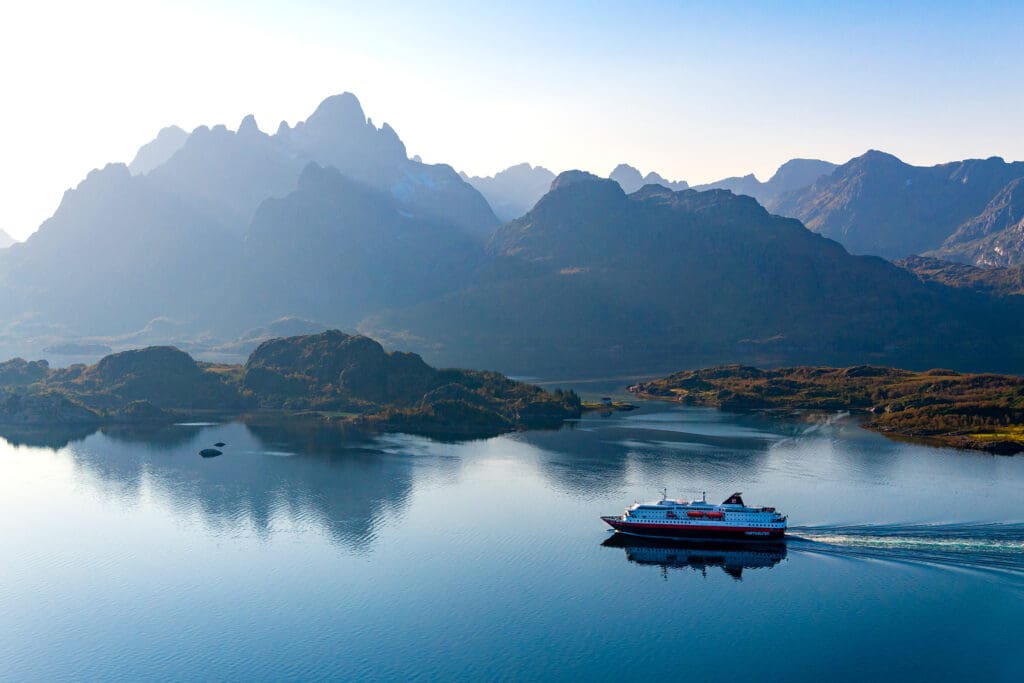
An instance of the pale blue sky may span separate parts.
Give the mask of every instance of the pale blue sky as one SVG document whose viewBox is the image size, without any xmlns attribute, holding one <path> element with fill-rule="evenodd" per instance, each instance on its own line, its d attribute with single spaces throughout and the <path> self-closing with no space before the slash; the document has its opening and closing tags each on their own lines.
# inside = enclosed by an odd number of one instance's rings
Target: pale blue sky
<svg viewBox="0 0 1024 683">
<path fill-rule="evenodd" d="M 263 130 L 305 118 L 323 97 L 347 90 L 355 93 L 376 123 L 391 122 L 412 153 L 475 174 L 489 174 L 522 160 L 559 170 L 578 167 L 606 175 L 620 161 L 694 183 L 753 171 L 764 180 L 784 160 L 797 156 L 843 161 L 872 147 L 889 151 L 912 163 L 929 164 L 968 157 L 1024 158 L 1024 137 L 1021 133 L 1024 3 L 616 2 L 516 2 L 498 8 L 487 3 L 339 2 L 98 2 L 33 3 L 2 11 L 0 39 L 5 95 L 0 114 L 6 156 L 0 181 L 6 192 L 0 227 L 22 239 L 56 208 L 62 191 L 107 161 L 125 161 L 162 126 L 226 123 L 232 129 L 245 114 L 254 113 Z"/>
</svg>

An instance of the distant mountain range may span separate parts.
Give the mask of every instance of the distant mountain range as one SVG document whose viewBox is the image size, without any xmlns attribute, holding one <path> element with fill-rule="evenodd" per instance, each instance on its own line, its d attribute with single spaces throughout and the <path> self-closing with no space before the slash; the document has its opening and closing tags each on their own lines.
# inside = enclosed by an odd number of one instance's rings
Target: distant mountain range
<svg viewBox="0 0 1024 683">
<path fill-rule="evenodd" d="M 534 167 L 527 163 L 523 163 L 508 168 L 492 176 L 484 177 L 470 177 L 463 173 L 461 177 L 479 191 L 487 200 L 499 219 L 507 221 L 520 217 L 532 208 L 538 199 L 548 191 L 556 175 L 542 166 Z"/>
<path fill-rule="evenodd" d="M 167 127 L 128 164 L 113 164 L 89 174 L 30 239 L 0 251 L 0 356 L 37 354 L 44 347 L 76 352 L 172 343 L 205 360 L 236 360 L 268 336 L 334 327 L 359 330 L 398 348 L 414 349 L 435 365 L 492 368 L 521 375 L 598 376 L 666 371 L 727 362 L 850 365 L 860 363 L 1024 372 L 1024 300 L 1010 289 L 1011 274 L 982 285 L 987 276 L 956 273 L 944 266 L 896 265 L 874 257 L 852 256 L 828 235 L 866 247 L 911 243 L 938 250 L 952 234 L 962 243 L 1010 252 L 1020 220 L 1020 165 L 990 159 L 919 170 L 876 152 L 837 167 L 815 160 L 790 160 L 765 184 L 752 177 L 719 181 L 728 189 L 696 190 L 620 164 L 610 181 L 577 170 L 559 174 L 524 164 L 489 178 L 463 178 L 450 167 L 411 160 L 395 130 L 369 121 L 353 94 L 327 98 L 306 121 L 266 134 L 247 116 L 235 130 L 203 126 L 189 133 Z M 809 231 L 797 220 L 770 214 L 762 203 L 805 218 L 822 235 Z M 515 217 L 502 226 L 485 195 L 504 217 Z"/>
<path fill-rule="evenodd" d="M 627 196 L 616 182 L 576 171 L 559 174 L 549 191 L 526 216 L 500 227 L 488 246 L 492 261 L 477 273 L 469 286 L 416 306 L 379 313 L 363 323 L 366 331 L 380 339 L 407 340 L 445 365 L 457 359 L 496 366 L 512 372 L 564 376 L 594 376 L 599 373 L 656 372 L 663 368 L 704 366 L 728 359 L 767 364 L 786 363 L 798 357 L 808 363 L 843 364 L 870 362 L 921 367 L 940 366 L 1000 368 L 1023 367 L 1024 353 L 1012 349 L 1024 331 L 1019 302 L 988 298 L 974 292 L 926 285 L 914 275 L 878 258 L 850 256 L 841 246 L 805 229 L 798 221 L 771 215 L 753 199 L 723 190 L 674 192 L 654 185 Z"/>
<path fill-rule="evenodd" d="M 794 190 L 766 204 L 776 213 L 801 219 L 809 228 L 842 243 L 850 252 L 896 258 L 928 253 L 978 265 L 1012 265 L 1024 262 L 1024 162 L 1008 163 L 997 157 L 952 162 L 931 167 L 914 167 L 889 154 L 873 150 L 850 161 L 806 188 Z"/>
<path fill-rule="evenodd" d="M 645 176 L 636 168 L 627 164 L 620 164 L 609 174 L 609 179 L 613 180 L 618 183 L 625 193 L 631 194 L 646 185 L 659 185 L 671 190 L 676 191 L 688 189 L 689 185 L 686 181 L 668 181 L 656 172 L 650 172 Z"/>
<path fill-rule="evenodd" d="M 15 243 L 14 239 L 1 229 L 0 230 L 0 249 L 8 247 Z"/>
<path fill-rule="evenodd" d="M 556 175 L 542 167 L 533 167 L 526 163 L 508 168 L 492 177 L 470 177 L 461 173 L 463 178 L 483 194 L 499 217 L 504 221 L 516 219 L 528 212 L 549 189 Z M 793 159 L 782 165 L 769 181 L 762 183 L 753 174 L 725 179 L 694 187 L 699 190 L 724 189 L 754 197 L 764 205 L 782 194 L 811 184 L 834 169 L 836 165 L 825 161 L 806 159 Z M 691 186 L 684 180 L 672 181 L 653 171 L 644 175 L 635 167 L 623 163 L 615 167 L 608 177 L 618 183 L 625 193 L 631 194 L 647 185 L 658 185 L 674 191 L 686 190 Z"/>
<path fill-rule="evenodd" d="M 91 173 L 76 189 L 67 191 L 57 211 L 27 241 L 0 252 L 0 348 L 29 335 L 54 339 L 92 335 L 127 335 L 161 320 L 175 321 L 192 338 L 231 339 L 238 331 L 299 312 L 331 314 L 328 322 L 353 327 L 372 301 L 407 302 L 435 294 L 437 281 L 450 282 L 472 266 L 499 222 L 483 197 L 449 167 L 410 161 L 399 138 L 387 124 L 379 128 L 366 118 L 357 99 L 348 93 L 327 98 L 307 120 L 291 128 L 283 123 L 273 136 L 260 131 L 252 117 L 246 117 L 235 133 L 222 126 L 198 128 L 184 139 L 170 127 L 140 151 L 131 166 L 113 164 Z"/>
<path fill-rule="evenodd" d="M 816 159 L 793 159 L 784 163 L 767 182 L 761 182 L 752 174 L 740 177 L 733 177 L 693 187 L 697 190 L 724 189 L 729 190 L 736 194 L 741 194 L 753 197 L 763 205 L 768 206 L 780 196 L 788 192 L 808 186 L 829 174 L 836 168 L 836 164 Z"/>
<path fill-rule="evenodd" d="M 726 189 L 738 195 L 752 196 L 772 212 L 801 220 L 810 229 L 840 242 L 851 252 L 893 259 L 922 254 L 986 267 L 1024 265 L 1024 162 L 1007 163 L 998 157 L 952 162 L 932 167 L 914 167 L 889 154 L 872 150 L 842 165 L 814 159 L 793 159 L 784 163 L 768 181 L 762 183 L 752 174 L 694 186 L 696 190 Z M 492 178 L 468 178 L 489 200 L 504 221 L 524 215 L 546 191 L 554 176 L 545 169 L 533 169 L 525 164 L 507 170 Z M 653 171 L 645 176 L 628 164 L 619 164 L 610 175 L 628 195 L 651 183 L 676 191 L 688 188 L 686 181 L 669 181 Z"/>
</svg>

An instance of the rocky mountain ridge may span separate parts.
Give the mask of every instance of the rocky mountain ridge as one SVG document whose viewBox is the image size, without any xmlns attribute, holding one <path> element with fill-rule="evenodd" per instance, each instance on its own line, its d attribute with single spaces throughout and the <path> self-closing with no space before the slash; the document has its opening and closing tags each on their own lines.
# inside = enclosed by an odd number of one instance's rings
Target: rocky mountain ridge
<svg viewBox="0 0 1024 683">
<path fill-rule="evenodd" d="M 928 167 L 918 167 L 907 164 L 891 154 L 872 150 L 848 162 L 810 186 L 784 195 L 771 205 L 772 211 L 802 220 L 808 228 L 840 242 L 851 252 L 897 258 L 929 253 L 982 265 L 1013 265 L 1021 262 L 1021 185 L 1018 181 L 1024 176 L 1024 162 L 1007 163 L 1002 158 L 971 159 Z"/>
</svg>

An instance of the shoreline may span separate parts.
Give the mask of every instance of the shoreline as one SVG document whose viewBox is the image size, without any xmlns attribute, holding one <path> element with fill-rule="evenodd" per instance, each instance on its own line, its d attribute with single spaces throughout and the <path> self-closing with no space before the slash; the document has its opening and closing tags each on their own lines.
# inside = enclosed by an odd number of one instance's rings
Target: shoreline
<svg viewBox="0 0 1024 683">
<path fill-rule="evenodd" d="M 767 370 L 743 366 L 721 366 L 677 373 L 657 380 L 631 385 L 628 391 L 641 399 L 717 408 L 737 412 L 784 410 L 846 411 L 863 417 L 859 426 L 890 438 L 931 445 L 1003 455 L 1024 454 L 1024 378 L 1008 375 L 962 373 L 938 369 L 919 372 L 872 366 L 838 368 L 805 366 Z"/>
</svg>

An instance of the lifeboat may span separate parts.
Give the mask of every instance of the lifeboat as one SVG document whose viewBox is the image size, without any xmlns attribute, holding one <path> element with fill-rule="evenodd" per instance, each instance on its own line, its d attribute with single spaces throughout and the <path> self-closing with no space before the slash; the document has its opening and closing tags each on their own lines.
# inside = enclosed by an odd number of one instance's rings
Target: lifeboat
<svg viewBox="0 0 1024 683">
<path fill-rule="evenodd" d="M 702 511 L 688 511 L 686 515 L 690 518 L 700 518 L 704 517 L 704 512 Z"/>
<path fill-rule="evenodd" d="M 724 513 L 719 511 L 711 511 L 706 514 L 707 518 L 714 519 L 720 519 L 724 518 Z"/>
</svg>

